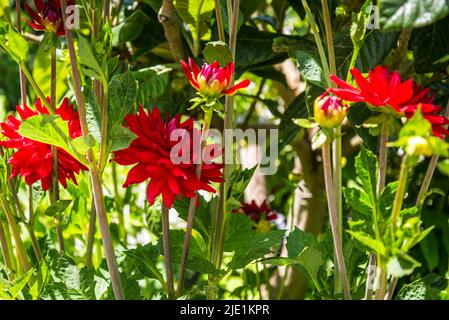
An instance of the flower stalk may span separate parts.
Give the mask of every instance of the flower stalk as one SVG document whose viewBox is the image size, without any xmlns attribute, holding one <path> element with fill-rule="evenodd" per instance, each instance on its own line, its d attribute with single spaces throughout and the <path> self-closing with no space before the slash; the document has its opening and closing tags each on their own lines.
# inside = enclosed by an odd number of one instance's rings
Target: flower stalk
<svg viewBox="0 0 449 320">
<path fill-rule="evenodd" d="M 220 268 L 222 260 L 224 244 L 227 205 L 226 192 L 227 188 L 226 181 L 232 170 L 232 165 L 227 164 L 225 163 L 223 171 L 224 182 L 220 184 L 220 200 L 221 204 L 218 206 L 215 221 L 213 246 L 212 251 L 212 256 L 213 262 L 217 268 Z M 229 33 L 230 34 L 229 47 L 233 61 L 235 61 L 236 47 L 237 30 L 240 0 L 234 0 L 232 7 L 230 0 L 227 3 L 228 15 L 230 12 L 229 18 L 231 21 Z M 224 129 L 225 131 L 233 128 L 233 114 L 234 100 L 233 96 L 227 95 L 225 101 L 225 108 Z M 226 134 L 223 134 L 223 144 L 225 147 L 226 139 Z M 234 75 L 232 75 L 230 86 L 232 86 L 234 79 Z"/>
<path fill-rule="evenodd" d="M 335 198 L 333 187 L 334 188 L 332 172 L 331 149 L 331 144 L 328 140 L 322 147 L 323 166 L 324 170 L 326 191 L 328 202 L 328 206 L 331 229 L 333 237 L 335 255 L 336 257 L 336 269 L 338 269 L 340 274 L 344 298 L 347 300 L 351 300 L 349 281 L 348 280 L 344 258 L 342 244 L 338 228 L 338 214 L 336 205 L 334 200 Z"/>
<path fill-rule="evenodd" d="M 162 221 L 163 243 L 163 247 L 165 260 L 166 278 L 166 282 L 168 299 L 174 299 L 175 297 L 174 285 L 173 274 L 171 266 L 170 242 L 169 225 L 169 211 L 168 207 L 164 204 L 162 204 Z"/>
<path fill-rule="evenodd" d="M 19 226 L 18 226 L 7 199 L 4 194 L 0 194 L 0 204 L 6 216 L 14 240 L 18 258 L 21 266 L 21 269 L 25 272 L 30 269 L 30 264 L 26 252 L 20 233 Z"/>
<path fill-rule="evenodd" d="M 123 300 L 124 296 L 119 274 L 109 227 L 104 200 L 103 191 L 101 181 L 100 171 L 95 161 L 92 148 L 88 148 L 87 153 L 87 159 L 89 163 L 89 171 L 92 187 L 92 194 L 94 201 L 99 225 L 103 243 L 104 250 L 114 292 L 116 300 Z M 68 28 L 66 30 L 66 37 L 69 53 L 72 71 L 75 93 L 75 97 L 77 102 L 80 119 L 81 129 L 84 137 L 88 137 L 89 131 L 87 123 L 86 112 L 83 95 L 82 94 L 81 81 L 77 63 L 72 30 Z M 63 21 L 67 21 L 67 0 L 61 0 L 61 4 Z"/>
<path fill-rule="evenodd" d="M 178 285 L 176 295 L 178 298 L 181 294 L 185 275 L 185 269 L 188 257 L 189 247 L 192 234 L 193 224 L 195 215 L 198 192 L 196 192 L 195 196 L 191 198 L 189 206 L 188 217 L 185 236 L 179 271 L 178 280 Z M 204 147 L 207 141 L 208 133 L 210 126 L 213 114 L 213 108 L 211 107 L 205 112 L 201 138 L 200 155 L 198 161 L 196 176 L 200 179 L 201 178 L 202 164 L 202 160 Z"/>
</svg>

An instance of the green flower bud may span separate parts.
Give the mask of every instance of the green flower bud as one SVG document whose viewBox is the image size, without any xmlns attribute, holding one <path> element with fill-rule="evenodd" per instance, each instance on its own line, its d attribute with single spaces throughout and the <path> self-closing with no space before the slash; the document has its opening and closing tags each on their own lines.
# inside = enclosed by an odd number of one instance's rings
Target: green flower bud
<svg viewBox="0 0 449 320">
<path fill-rule="evenodd" d="M 323 128 L 333 128 L 338 127 L 342 123 L 345 118 L 347 114 L 347 107 L 345 106 L 340 98 L 334 96 L 330 96 L 325 93 L 316 99 L 314 103 L 314 108 L 315 120 L 318 125 Z"/>
</svg>

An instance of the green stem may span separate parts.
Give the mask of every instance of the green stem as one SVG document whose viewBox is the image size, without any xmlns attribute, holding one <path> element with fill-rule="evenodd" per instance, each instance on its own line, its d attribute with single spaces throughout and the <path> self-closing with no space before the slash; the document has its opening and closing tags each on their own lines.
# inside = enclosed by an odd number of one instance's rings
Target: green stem
<svg viewBox="0 0 449 320">
<path fill-rule="evenodd" d="M 220 0 L 215 0 L 215 8 L 217 27 L 219 36 L 219 40 L 223 42 L 225 42 L 225 36 L 222 17 L 221 10 Z"/>
<path fill-rule="evenodd" d="M 169 211 L 168 207 L 162 204 L 162 220 L 163 242 L 163 247 L 165 260 L 166 276 L 167 291 L 168 299 L 175 299 L 174 285 L 173 274 L 171 264 L 170 242 L 169 225 Z"/>
<path fill-rule="evenodd" d="M 13 215 L 11 209 L 7 200 L 4 195 L 5 194 L 0 194 L 0 204 L 5 214 L 11 231 L 14 239 L 18 257 L 22 268 L 25 272 L 30 269 L 30 265 L 23 242 L 21 237 L 19 228 Z"/>
<path fill-rule="evenodd" d="M 378 261 L 379 268 L 378 283 L 378 287 L 376 291 L 375 298 L 377 300 L 382 300 L 384 299 L 387 283 L 387 271 L 386 264 L 383 258 L 379 256 Z"/>
<path fill-rule="evenodd" d="M 195 215 L 196 205 L 198 194 L 196 193 L 194 197 L 191 198 L 189 208 L 188 217 L 185 236 L 179 271 L 177 292 L 176 293 L 177 297 L 181 296 L 185 273 L 185 269 L 187 261 L 189 249 L 190 242 L 192 234 L 193 224 Z M 204 122 L 202 132 L 201 144 L 200 149 L 200 156 L 198 160 L 196 175 L 200 180 L 201 176 L 202 164 L 203 151 L 206 143 L 211 122 L 213 114 L 213 107 L 210 107 L 205 113 L 204 118 Z"/>
<path fill-rule="evenodd" d="M 225 232 L 227 204 L 226 193 L 227 188 L 226 183 L 227 178 L 232 171 L 232 164 L 225 163 L 223 170 L 224 182 L 220 184 L 220 204 L 218 208 L 215 221 L 213 251 L 213 262 L 218 269 L 221 265 L 223 254 Z M 230 28 L 230 38 L 229 46 L 233 61 L 235 61 L 237 30 L 239 7 L 240 3 L 239 0 L 234 0 L 232 7 L 231 6 L 231 0 L 227 0 L 228 14 L 233 13 L 229 18 L 231 23 L 229 24 Z M 224 136 L 223 134 L 225 148 L 232 148 L 232 146 L 226 146 L 226 131 L 233 128 L 233 112 L 234 100 L 232 96 L 226 96 L 225 101 Z M 235 81 L 232 77 L 230 85 Z M 228 158 L 226 162 L 230 161 Z"/>
<path fill-rule="evenodd" d="M 58 160 L 57 147 L 52 146 L 52 173 L 50 191 L 50 202 L 53 206 L 59 199 L 59 191 L 58 168 Z M 56 110 L 56 81 L 57 77 L 56 62 L 56 48 L 52 46 L 50 53 L 51 71 L 50 94 L 50 98 L 51 110 Z M 65 251 L 64 239 L 62 230 L 61 219 L 61 213 L 57 213 L 54 218 L 59 247 L 59 250 L 61 253 Z"/>
<path fill-rule="evenodd" d="M 121 240 L 126 244 L 127 238 L 127 234 L 125 226 L 123 208 L 118 187 L 117 170 L 117 165 L 113 161 L 111 171 L 112 171 L 112 175 L 114 194 L 115 201 L 116 205 L 116 209 L 118 214 L 119 228 L 119 235 Z"/>
<path fill-rule="evenodd" d="M 89 174 L 91 179 L 92 193 L 103 243 L 104 250 L 114 293 L 117 300 L 123 300 L 124 296 L 118 269 L 107 216 L 102 187 L 100 170 L 95 162 L 92 148 L 87 149 L 87 159 L 89 163 Z M 89 133 L 83 94 L 82 93 L 81 80 L 78 68 L 73 36 L 72 30 L 66 27 L 66 40 L 68 48 L 73 78 L 75 97 L 77 102 L 81 128 L 83 136 L 87 137 Z M 64 21 L 67 21 L 67 0 L 60 0 L 63 18 Z"/>
<path fill-rule="evenodd" d="M 20 65 L 25 76 L 31 85 L 43 104 L 46 106 L 50 113 L 54 114 L 55 110 L 52 106 L 48 101 L 40 88 L 34 79 L 24 62 L 23 61 Z"/>
<path fill-rule="evenodd" d="M 201 19 L 199 18 L 196 22 L 196 28 L 197 32 L 196 36 L 194 40 L 194 56 L 197 57 L 200 55 L 201 51 L 201 38 L 200 27 Z M 203 6 L 204 0 L 200 0 L 200 1 L 197 13 L 197 17 L 199 17 L 201 16 L 201 11 Z"/>
<path fill-rule="evenodd" d="M 407 155 L 403 157 L 401 165 L 399 178 L 398 185 L 395 197 L 393 204 L 391 219 L 391 223 L 393 228 L 393 236 L 395 236 L 395 232 L 398 226 L 399 219 L 401 211 L 406 190 L 408 174 L 409 167 L 408 164 L 408 159 Z"/>
<path fill-rule="evenodd" d="M 331 229 L 333 237 L 334 246 L 334 250 L 336 258 L 336 267 L 339 271 L 342 285 L 343 289 L 343 293 L 346 300 L 350 300 L 351 299 L 349 283 L 346 270 L 341 239 L 339 235 L 338 228 L 338 214 L 336 205 L 334 200 L 335 198 L 333 187 L 334 186 L 333 182 L 331 156 L 331 149 L 330 142 L 326 142 L 323 146 L 322 151 L 324 175 L 325 175 L 325 183 L 326 191 L 328 202 L 328 206 Z"/>
<path fill-rule="evenodd" d="M 326 56 L 323 44 L 320 37 L 319 33 L 319 29 L 315 21 L 315 19 L 306 0 L 301 0 L 302 3 L 306 13 L 306 15 L 311 26 L 312 31 L 318 50 L 318 51 L 323 68 L 323 71 L 325 75 L 329 75 L 330 74 L 330 70 L 328 62 Z M 330 77 L 325 77 L 328 87 L 332 87 L 332 83 L 329 78 Z"/>
<path fill-rule="evenodd" d="M 93 248 L 95 240 L 96 222 L 96 216 L 95 205 L 94 200 L 92 200 L 91 207 L 88 231 L 86 248 L 85 263 L 86 267 L 91 268 L 92 264 Z"/>
<path fill-rule="evenodd" d="M 5 264 L 8 269 L 12 271 L 14 271 L 14 267 L 10 253 L 11 251 L 8 246 L 8 241 L 7 241 L 5 232 L 3 224 L 1 220 L 0 221 L 0 246 Z"/>
<path fill-rule="evenodd" d="M 108 113 L 107 109 L 108 99 L 108 91 L 109 89 L 106 79 L 101 86 L 102 90 L 101 95 L 101 117 L 102 121 L 101 128 L 101 135 L 100 150 L 99 165 L 100 171 L 103 172 L 105 167 L 107 163 L 109 153 L 107 149 L 108 149 Z"/>
</svg>

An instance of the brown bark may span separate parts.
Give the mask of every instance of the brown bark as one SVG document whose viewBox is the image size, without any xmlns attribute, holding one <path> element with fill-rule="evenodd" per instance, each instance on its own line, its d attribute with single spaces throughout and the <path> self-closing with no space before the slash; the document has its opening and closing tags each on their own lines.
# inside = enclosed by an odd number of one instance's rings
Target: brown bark
<svg viewBox="0 0 449 320">
<path fill-rule="evenodd" d="M 162 25 L 164 29 L 165 36 L 167 40 L 169 47 L 175 61 L 186 59 L 187 55 L 182 39 L 178 21 L 177 13 L 172 0 L 163 0 L 161 8 L 158 15 L 158 20 Z"/>
</svg>

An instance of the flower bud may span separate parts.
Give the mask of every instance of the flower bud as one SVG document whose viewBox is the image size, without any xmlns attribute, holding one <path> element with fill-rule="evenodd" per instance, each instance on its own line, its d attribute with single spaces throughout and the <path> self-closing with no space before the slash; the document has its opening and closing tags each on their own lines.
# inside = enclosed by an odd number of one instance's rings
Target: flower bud
<svg viewBox="0 0 449 320">
<path fill-rule="evenodd" d="M 200 69 L 193 59 L 189 58 L 189 63 L 181 61 L 184 71 L 191 85 L 203 96 L 213 98 L 219 98 L 223 95 L 234 95 L 237 90 L 245 88 L 249 86 L 250 82 L 249 80 L 243 80 L 232 87 L 232 79 L 234 75 L 234 63 L 230 62 L 226 67 L 220 67 L 219 63 L 215 61 L 214 63 L 210 64 L 205 63 Z"/>
<path fill-rule="evenodd" d="M 419 136 L 415 136 L 408 139 L 407 143 L 406 152 L 409 156 L 417 156 L 421 155 L 424 156 L 429 157 L 433 155 L 433 152 L 431 147 L 428 141 L 424 138 Z"/>
<path fill-rule="evenodd" d="M 314 110 L 315 120 L 318 125 L 323 128 L 334 128 L 338 126 L 342 123 L 345 118 L 347 113 L 347 109 L 340 98 L 334 96 L 330 96 L 325 93 L 316 99 L 314 103 Z"/>
</svg>

